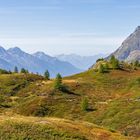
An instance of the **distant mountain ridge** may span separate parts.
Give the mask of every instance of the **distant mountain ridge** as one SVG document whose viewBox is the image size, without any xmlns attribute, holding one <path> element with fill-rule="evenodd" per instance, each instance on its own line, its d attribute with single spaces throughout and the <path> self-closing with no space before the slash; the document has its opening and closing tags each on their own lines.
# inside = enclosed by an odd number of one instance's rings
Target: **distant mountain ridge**
<svg viewBox="0 0 140 140">
<path fill-rule="evenodd" d="M 47 70 L 49 70 L 51 77 L 54 77 L 57 73 L 61 73 L 64 76 L 66 76 L 81 72 L 83 70 L 81 70 L 77 68 L 71 64 L 67 62 L 61 61 L 54 57 L 52 57 L 48 55 L 43 52 L 37 52 L 33 54 L 29 54 L 23 51 L 19 48 L 17 47 L 11 48 L 7 50 L 0 46 L 0 68 L 2 68 L 8 70 L 13 70 L 16 65 L 19 69 L 23 68 L 27 69 L 31 72 L 43 74 L 47 68 Z"/>
<path fill-rule="evenodd" d="M 63 54 L 55 56 L 60 60 L 62 61 L 66 61 L 70 63 L 76 67 L 79 67 L 77 68 L 85 70 L 89 69 L 89 66 L 90 68 L 92 64 L 95 63 L 98 58 L 103 58 L 107 56 L 106 54 L 101 54 L 90 56 L 82 56 L 74 54 L 67 55 Z"/>
<path fill-rule="evenodd" d="M 133 62 L 134 61 L 139 60 L 140 62 L 140 27 L 139 25 L 131 35 L 127 37 L 127 39 L 123 41 L 122 45 L 114 52 L 108 57 L 108 58 L 112 57 L 110 56 L 113 55 L 118 59 L 121 61 Z"/>
</svg>

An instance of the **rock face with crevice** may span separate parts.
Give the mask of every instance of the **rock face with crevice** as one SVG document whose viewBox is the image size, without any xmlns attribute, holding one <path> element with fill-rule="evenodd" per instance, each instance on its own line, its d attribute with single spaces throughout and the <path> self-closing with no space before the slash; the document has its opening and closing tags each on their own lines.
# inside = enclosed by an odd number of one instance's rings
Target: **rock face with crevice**
<svg viewBox="0 0 140 140">
<path fill-rule="evenodd" d="M 109 58 L 113 55 L 118 59 L 121 61 L 134 62 L 132 61 L 140 60 L 140 26 L 138 26 L 132 34 L 128 37 L 127 38 L 117 50 L 108 57 Z"/>
</svg>

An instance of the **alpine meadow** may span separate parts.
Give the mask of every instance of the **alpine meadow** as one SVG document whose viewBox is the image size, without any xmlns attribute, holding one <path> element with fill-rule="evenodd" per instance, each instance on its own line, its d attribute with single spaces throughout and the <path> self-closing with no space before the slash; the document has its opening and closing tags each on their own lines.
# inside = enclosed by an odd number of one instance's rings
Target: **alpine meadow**
<svg viewBox="0 0 140 140">
<path fill-rule="evenodd" d="M 139 24 L 140 10 L 140 0 L 134 0 L 70 0 L 25 0 L 23 1 L 11 0 L 0 1 L 0 65 L 0 140 L 140 140 L 140 28 Z"/>
</svg>

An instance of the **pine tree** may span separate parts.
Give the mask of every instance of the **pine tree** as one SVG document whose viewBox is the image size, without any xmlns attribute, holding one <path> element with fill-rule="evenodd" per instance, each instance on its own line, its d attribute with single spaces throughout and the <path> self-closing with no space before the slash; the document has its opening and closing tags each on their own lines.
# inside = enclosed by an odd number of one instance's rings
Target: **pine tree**
<svg viewBox="0 0 140 140">
<path fill-rule="evenodd" d="M 113 64 L 116 59 L 114 55 L 112 55 L 110 59 L 110 63 Z"/>
<path fill-rule="evenodd" d="M 136 67 L 140 67 L 138 66 L 140 65 L 138 60 L 137 59 L 134 63 L 135 68 Z"/>
<path fill-rule="evenodd" d="M 54 89 L 56 89 L 61 90 L 62 86 L 62 76 L 58 73 L 56 76 L 56 78 L 54 84 Z"/>
<path fill-rule="evenodd" d="M 119 69 L 119 61 L 114 57 L 116 56 L 112 55 L 110 61 L 111 65 L 112 63 L 112 68 L 115 69 Z"/>
<path fill-rule="evenodd" d="M 22 67 L 20 72 L 23 73 L 29 73 L 28 70 L 27 70 L 23 68 Z"/>
<path fill-rule="evenodd" d="M 17 66 L 15 66 L 14 71 L 16 73 L 18 73 L 18 70 Z"/>
<path fill-rule="evenodd" d="M 112 65 L 113 67 L 113 69 L 119 69 L 119 61 L 116 59 Z"/>
<path fill-rule="evenodd" d="M 104 66 L 104 71 L 107 72 L 108 72 L 109 68 L 109 66 L 107 62 Z"/>
<path fill-rule="evenodd" d="M 44 74 L 44 77 L 48 80 L 50 80 L 50 74 L 48 70 L 46 70 Z"/>
<path fill-rule="evenodd" d="M 103 64 L 100 64 L 99 71 L 99 73 L 104 73 L 105 71 Z"/>
<path fill-rule="evenodd" d="M 81 104 L 81 108 L 83 111 L 87 111 L 88 110 L 89 102 L 88 104 L 88 100 L 85 96 L 82 100 Z"/>
</svg>

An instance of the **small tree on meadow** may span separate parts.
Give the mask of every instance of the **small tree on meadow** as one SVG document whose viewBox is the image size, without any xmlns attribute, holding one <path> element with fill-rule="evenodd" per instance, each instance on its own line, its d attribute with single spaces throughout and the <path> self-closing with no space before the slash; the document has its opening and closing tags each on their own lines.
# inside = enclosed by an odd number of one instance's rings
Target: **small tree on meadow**
<svg viewBox="0 0 140 140">
<path fill-rule="evenodd" d="M 134 63 L 135 68 L 136 67 L 139 67 L 140 65 L 139 61 L 137 59 Z"/>
<path fill-rule="evenodd" d="M 110 63 L 112 64 L 112 68 L 114 69 L 118 69 L 119 67 L 119 62 L 115 57 L 113 54 L 110 59 Z"/>
<path fill-rule="evenodd" d="M 27 70 L 23 68 L 22 67 L 20 72 L 23 73 L 29 73 L 28 70 Z"/>
<path fill-rule="evenodd" d="M 113 66 L 114 69 L 119 69 L 119 61 L 116 59 L 112 66 Z"/>
<path fill-rule="evenodd" d="M 101 61 L 105 60 L 102 58 L 100 58 L 96 60 L 96 63 L 100 61 Z"/>
<path fill-rule="evenodd" d="M 104 66 L 104 71 L 108 72 L 107 71 L 109 70 L 109 66 L 107 62 Z"/>
<path fill-rule="evenodd" d="M 16 73 L 18 73 L 18 70 L 17 66 L 15 66 L 14 71 Z"/>
<path fill-rule="evenodd" d="M 62 76 L 58 73 L 56 76 L 54 84 L 54 89 L 61 90 L 62 88 Z"/>
<path fill-rule="evenodd" d="M 8 73 L 11 74 L 12 74 L 11 70 L 9 70 Z"/>
<path fill-rule="evenodd" d="M 110 63 L 112 64 L 116 59 L 114 55 L 112 55 L 110 59 Z"/>
<path fill-rule="evenodd" d="M 105 71 L 103 64 L 100 64 L 99 69 L 99 73 L 104 73 Z"/>
<path fill-rule="evenodd" d="M 46 70 L 44 74 L 44 77 L 48 80 L 50 80 L 50 74 L 48 70 Z"/>
<path fill-rule="evenodd" d="M 89 106 L 88 100 L 87 97 L 84 97 L 82 100 L 81 104 L 81 108 L 83 111 L 87 111 Z"/>
</svg>

